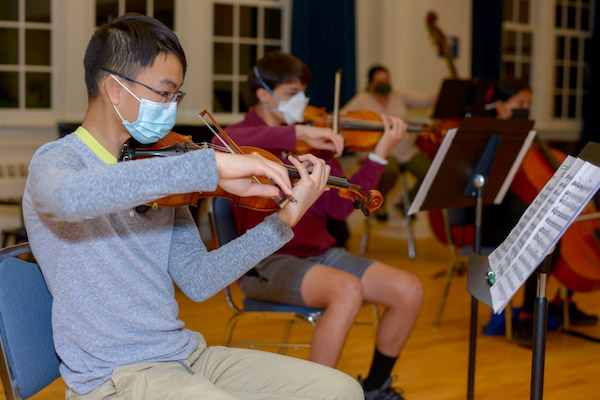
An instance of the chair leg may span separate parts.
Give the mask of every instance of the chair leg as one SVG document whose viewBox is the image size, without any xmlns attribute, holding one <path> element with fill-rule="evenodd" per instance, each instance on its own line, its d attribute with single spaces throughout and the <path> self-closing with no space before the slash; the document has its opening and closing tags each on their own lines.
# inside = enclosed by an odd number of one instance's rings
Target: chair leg
<svg viewBox="0 0 600 400">
<path fill-rule="evenodd" d="M 416 256 L 415 241 L 414 237 L 413 222 L 414 218 L 408 215 L 408 211 L 410 207 L 410 199 L 409 195 L 408 184 L 405 171 L 402 174 L 403 195 L 403 199 L 404 215 L 407 220 L 408 246 L 408 253 L 409 259 L 414 260 Z"/>
<path fill-rule="evenodd" d="M 368 245 L 370 230 L 370 217 L 366 217 L 368 218 L 365 218 L 365 226 L 364 231 L 361 237 L 360 245 L 358 254 L 363 257 L 365 253 Z"/>
<path fill-rule="evenodd" d="M 235 327 L 239 321 L 241 314 L 236 314 L 231 317 L 227 323 L 225 331 L 225 346 L 228 347 L 230 346 L 233 331 Z"/>
<path fill-rule="evenodd" d="M 566 286 L 562 285 L 560 287 L 560 294 L 562 302 L 562 307 L 563 319 L 562 326 L 564 331 L 569 332 L 570 328 L 569 302 L 568 294 L 568 290 Z"/>
<path fill-rule="evenodd" d="M 281 342 L 285 344 L 288 343 L 289 337 L 289 335 L 291 331 L 292 326 L 294 322 L 293 320 L 290 320 L 286 322 L 283 332 Z M 280 354 L 285 355 L 286 353 L 286 346 L 281 346 L 279 352 Z"/>
</svg>

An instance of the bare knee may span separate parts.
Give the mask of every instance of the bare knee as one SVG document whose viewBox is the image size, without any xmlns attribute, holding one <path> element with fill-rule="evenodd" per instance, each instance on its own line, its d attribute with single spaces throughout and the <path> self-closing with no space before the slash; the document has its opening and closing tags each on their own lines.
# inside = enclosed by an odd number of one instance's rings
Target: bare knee
<svg viewBox="0 0 600 400">
<path fill-rule="evenodd" d="M 360 280 L 355 275 L 347 274 L 340 277 L 330 284 L 329 307 L 344 310 L 351 313 L 358 313 L 364 300 L 363 288 Z"/>
<path fill-rule="evenodd" d="M 407 275 L 405 285 L 403 285 L 403 297 L 404 303 L 408 306 L 412 308 L 420 309 L 423 302 L 424 295 L 424 291 L 422 283 L 415 275 L 409 274 Z"/>
<path fill-rule="evenodd" d="M 395 308 L 401 308 L 404 310 L 420 310 L 423 301 L 424 293 L 423 285 L 420 280 L 414 275 L 403 271 L 391 288 L 392 294 L 388 301 L 389 301 L 388 307 Z"/>
</svg>

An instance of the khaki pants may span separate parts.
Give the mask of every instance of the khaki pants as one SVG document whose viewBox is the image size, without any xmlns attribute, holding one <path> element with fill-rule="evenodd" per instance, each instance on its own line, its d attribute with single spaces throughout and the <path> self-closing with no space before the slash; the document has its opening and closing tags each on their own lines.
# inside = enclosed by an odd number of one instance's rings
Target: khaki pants
<svg viewBox="0 0 600 400">
<path fill-rule="evenodd" d="M 353 379 L 340 371 L 304 360 L 261 351 L 224 347 L 220 346 L 207 348 L 203 337 L 198 333 L 199 348 L 186 360 L 182 360 L 185 365 L 190 367 L 194 374 L 179 362 L 152 362 L 135 364 L 116 368 L 111 378 L 93 391 L 84 395 L 79 395 L 67 387 L 66 392 L 66 400 L 99 400 L 103 399 L 152 400 L 163 400 L 170 399 L 185 400 L 200 399 L 213 400 L 248 399 L 252 400 L 265 399 L 338 399 L 343 400 L 364 399 L 364 394 L 359 384 Z"/>
</svg>

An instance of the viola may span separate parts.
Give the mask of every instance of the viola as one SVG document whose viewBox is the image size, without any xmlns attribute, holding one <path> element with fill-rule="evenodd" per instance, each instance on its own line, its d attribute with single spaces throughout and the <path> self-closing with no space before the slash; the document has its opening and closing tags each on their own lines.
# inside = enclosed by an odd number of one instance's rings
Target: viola
<svg viewBox="0 0 600 400">
<path fill-rule="evenodd" d="M 209 144 L 198 144 L 193 142 L 190 136 L 181 135 L 172 131 L 159 141 L 151 145 L 136 144 L 132 146 L 129 142 L 124 145 L 121 154 L 121 160 L 126 161 L 154 157 L 163 157 L 180 155 L 190 151 L 208 148 L 213 148 L 218 151 L 226 151 L 238 154 L 258 154 L 272 161 L 281 163 L 287 170 L 291 179 L 300 179 L 300 175 L 294 166 L 283 164 L 277 157 L 265 150 L 256 147 L 244 146 L 238 147 L 205 110 L 201 115 L 207 114 L 211 119 L 219 133 L 210 128 L 223 142 L 223 146 L 216 146 Z M 229 198 L 235 206 L 239 206 L 254 210 L 269 212 L 275 211 L 284 206 L 290 199 L 283 195 L 275 199 L 255 196 L 243 197 L 229 193 L 219 187 L 213 192 L 197 192 L 171 195 L 157 200 L 149 206 L 154 207 L 174 207 L 188 205 L 196 205 L 201 198 L 212 197 Z M 362 194 L 360 186 L 351 184 L 346 178 L 328 177 L 327 186 L 338 190 L 340 197 L 353 201 L 355 208 L 360 210 L 367 216 L 381 206 L 383 199 L 382 194 L 375 190 L 369 191 L 366 196 Z M 269 183 L 263 178 L 253 178 L 263 183 Z"/>
<path fill-rule="evenodd" d="M 360 110 L 351 112 L 339 118 L 338 125 L 339 132 L 344 138 L 346 150 L 354 152 L 370 151 L 375 147 L 382 135 L 384 130 L 384 126 L 381 118 L 377 113 L 366 110 Z M 305 123 L 315 126 L 333 128 L 334 124 L 334 118 L 332 114 L 328 114 L 324 108 L 319 108 L 312 106 L 307 106 L 304 115 Z M 417 132 L 424 135 L 431 136 L 437 136 L 443 133 L 434 128 L 426 125 L 409 124 L 407 128 L 407 132 Z M 298 141 L 296 149 L 298 153 L 305 153 L 311 151 L 310 146 L 306 143 L 302 141 Z"/>
</svg>

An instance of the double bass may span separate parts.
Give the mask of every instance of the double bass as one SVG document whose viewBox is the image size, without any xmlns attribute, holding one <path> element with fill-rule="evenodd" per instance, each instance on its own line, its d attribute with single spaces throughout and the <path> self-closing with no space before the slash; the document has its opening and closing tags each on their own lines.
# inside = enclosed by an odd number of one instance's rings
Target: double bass
<svg viewBox="0 0 600 400">
<path fill-rule="evenodd" d="M 443 55 L 451 78 L 458 79 L 458 73 L 444 33 L 437 25 L 438 18 L 436 12 L 430 11 L 426 16 L 426 26 L 432 40 L 438 52 Z M 458 247 L 462 247 L 474 245 L 475 235 L 474 225 L 466 225 L 450 227 L 450 232 L 452 236 L 452 242 Z M 429 210 L 428 214 L 430 225 L 436 237 L 443 243 L 447 244 L 448 242 L 444 220 L 444 216 L 442 210 Z M 419 136 L 417 144 L 421 150 L 431 158 L 435 157 L 441 141 L 431 140 L 427 137 Z M 461 119 L 439 119 L 433 121 L 432 125 L 434 129 L 443 132 L 460 126 Z"/>
</svg>

